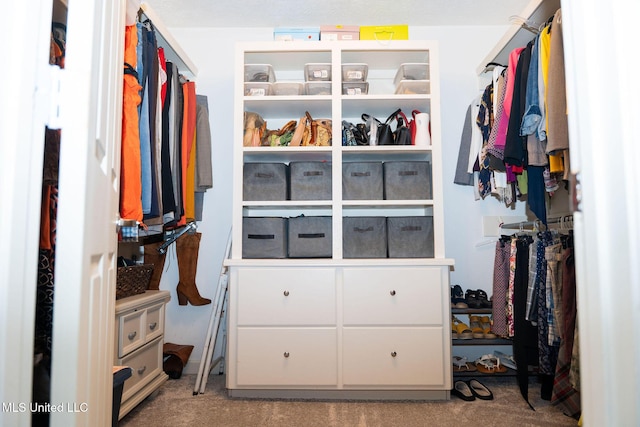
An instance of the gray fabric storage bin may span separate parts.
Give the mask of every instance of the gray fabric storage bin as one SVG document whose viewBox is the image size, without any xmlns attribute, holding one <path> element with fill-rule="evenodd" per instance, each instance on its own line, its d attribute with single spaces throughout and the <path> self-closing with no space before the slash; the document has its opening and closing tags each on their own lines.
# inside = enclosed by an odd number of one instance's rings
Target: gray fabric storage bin
<svg viewBox="0 0 640 427">
<path fill-rule="evenodd" d="M 383 167 L 382 162 L 345 162 L 342 167 L 342 182 L 343 200 L 383 200 Z"/>
<path fill-rule="evenodd" d="M 253 201 L 257 200 L 264 201 L 288 200 L 288 165 L 281 163 L 245 163 L 243 171 L 243 201 Z"/>
<path fill-rule="evenodd" d="M 432 199 L 432 176 L 431 163 L 427 161 L 393 161 L 391 162 L 385 162 L 383 167 L 384 171 L 384 180 L 385 200 Z"/>
<path fill-rule="evenodd" d="M 242 242 L 242 258 L 287 258 L 287 218 L 271 217 L 243 217 Z"/>
<path fill-rule="evenodd" d="M 388 252 L 390 258 L 434 258 L 434 241 L 433 216 L 412 216 L 410 217 L 387 217 L 388 239 Z"/>
<path fill-rule="evenodd" d="M 343 258 L 387 258 L 387 225 L 385 217 L 343 217 Z"/>
<path fill-rule="evenodd" d="M 330 162 L 312 161 L 305 162 L 302 161 L 298 162 L 291 162 L 289 166 L 290 174 L 290 200 L 331 200 L 332 192 L 332 167 Z"/>
<path fill-rule="evenodd" d="M 332 218 L 325 216 L 301 216 L 299 217 L 293 217 L 288 219 L 288 253 L 290 258 L 327 258 L 332 256 Z"/>
</svg>

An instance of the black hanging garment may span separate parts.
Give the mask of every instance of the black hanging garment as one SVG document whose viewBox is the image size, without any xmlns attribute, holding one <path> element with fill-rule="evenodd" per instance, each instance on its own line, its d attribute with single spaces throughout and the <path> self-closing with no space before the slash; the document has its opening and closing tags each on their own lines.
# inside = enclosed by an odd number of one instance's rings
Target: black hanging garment
<svg viewBox="0 0 640 427">
<path fill-rule="evenodd" d="M 518 237 L 516 244 L 516 263 L 514 285 L 514 327 L 513 348 L 517 369 L 517 381 L 522 396 L 532 409 L 535 410 L 528 400 L 528 383 L 529 375 L 528 370 L 529 366 L 536 366 L 538 363 L 538 337 L 537 328 L 525 319 L 529 276 L 529 249 L 533 239 L 529 236 Z"/>
</svg>

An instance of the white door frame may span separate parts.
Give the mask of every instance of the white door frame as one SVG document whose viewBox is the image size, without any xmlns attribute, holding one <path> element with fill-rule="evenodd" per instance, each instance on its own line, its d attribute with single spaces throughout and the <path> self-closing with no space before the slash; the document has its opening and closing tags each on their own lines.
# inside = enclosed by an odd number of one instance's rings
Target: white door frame
<svg viewBox="0 0 640 427">
<path fill-rule="evenodd" d="M 101 426 L 110 424 L 113 387 L 115 292 L 117 245 L 117 232 L 122 114 L 122 90 L 125 0 L 86 0 L 78 2 L 69 2 L 67 21 L 67 47 L 60 105 L 62 128 L 60 161 L 53 329 L 51 404 L 74 405 L 75 411 L 68 406 L 61 412 L 51 412 L 51 426 Z"/>
<path fill-rule="evenodd" d="M 48 111 L 49 48 L 52 0 L 35 0 L 28 2 L 12 2 L 9 8 L 3 7 L 3 26 L 15 41 L 6 43 L 6 57 L 11 59 L 11 69 L 15 71 L 0 81 L 0 204 L 0 222 L 2 229 L 0 241 L 0 339 L 0 401 L 4 405 L 19 405 L 3 407 L 0 416 L 0 426 L 31 426 L 31 413 L 21 411 L 20 405 L 31 401 L 34 326 L 37 274 L 45 122 Z"/>
<path fill-rule="evenodd" d="M 63 129 L 62 140 L 59 213 L 52 371 L 52 402 L 65 404 L 65 413 L 52 413 L 51 426 L 111 425 L 115 265 L 117 202 L 119 173 L 122 85 L 122 51 L 124 31 L 124 0 L 84 0 L 70 4 L 67 59 L 60 102 Z M 0 400 L 3 405 L 0 415 L 0 426 L 31 426 L 30 404 L 32 391 L 33 347 L 44 140 L 44 132 L 51 102 L 49 60 L 52 0 L 35 0 L 28 2 L 14 2 L 4 10 L 3 23 L 12 40 L 4 46 L 14 72 L 0 82 L 0 187 L 2 237 L 0 241 L 0 337 Z"/>
<path fill-rule="evenodd" d="M 598 0 L 562 0 L 562 13 L 571 149 L 572 172 L 579 174 L 580 211 L 575 214 L 575 235 L 582 409 L 585 426 L 640 426 L 640 336 L 636 329 L 640 323 L 640 192 L 637 180 L 640 150 L 637 133 L 640 116 L 640 81 L 636 64 L 638 21 L 640 5 L 637 1 L 613 0 L 605 4 Z"/>
</svg>

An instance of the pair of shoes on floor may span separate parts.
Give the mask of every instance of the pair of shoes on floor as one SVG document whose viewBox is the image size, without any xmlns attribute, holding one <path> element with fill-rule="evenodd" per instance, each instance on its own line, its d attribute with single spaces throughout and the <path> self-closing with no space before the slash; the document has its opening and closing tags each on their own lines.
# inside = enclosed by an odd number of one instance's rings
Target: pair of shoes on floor
<svg viewBox="0 0 640 427">
<path fill-rule="evenodd" d="M 464 309 L 469 308 L 465 300 L 465 296 L 461 286 L 456 284 L 457 285 L 452 286 L 451 291 L 451 308 L 457 308 Z"/>
<path fill-rule="evenodd" d="M 480 289 L 474 290 L 468 289 L 465 294 L 465 302 L 469 308 L 481 309 L 482 308 L 492 308 L 492 301 L 489 300 L 487 294 L 484 290 Z"/>
<path fill-rule="evenodd" d="M 477 398 L 483 400 L 493 400 L 493 393 L 484 385 L 475 379 L 472 379 L 467 381 L 456 381 L 451 392 L 454 395 L 466 401 L 472 401 Z"/>
<path fill-rule="evenodd" d="M 469 363 L 467 357 L 453 356 L 452 355 L 453 372 L 473 372 L 477 371 L 476 365 Z"/>
<path fill-rule="evenodd" d="M 498 357 L 493 354 L 486 354 L 479 358 L 474 362 L 478 371 L 482 373 L 488 374 L 503 373 L 508 371 L 507 367 L 502 364 L 499 357 Z"/>
<path fill-rule="evenodd" d="M 479 316 L 471 315 L 469 318 L 470 326 L 472 333 L 473 338 L 478 339 L 496 339 L 497 335 L 491 331 L 491 320 L 489 316 Z"/>
</svg>

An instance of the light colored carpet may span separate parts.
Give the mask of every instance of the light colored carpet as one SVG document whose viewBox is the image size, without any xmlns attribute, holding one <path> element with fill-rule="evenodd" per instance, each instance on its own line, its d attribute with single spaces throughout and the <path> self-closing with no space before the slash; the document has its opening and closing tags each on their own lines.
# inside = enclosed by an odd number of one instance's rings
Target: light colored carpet
<svg viewBox="0 0 640 427">
<path fill-rule="evenodd" d="M 204 394 L 193 395 L 196 375 L 184 375 L 178 380 L 169 380 L 157 391 L 126 415 L 118 424 L 122 427 L 149 426 L 159 427 L 198 426 L 245 427 L 295 426 L 300 427 L 356 427 L 471 426 L 477 427 L 576 426 L 578 421 L 564 415 L 559 408 L 540 398 L 540 387 L 532 376 L 529 391 L 530 402 L 536 410 L 531 410 L 520 395 L 514 377 L 485 377 L 478 379 L 494 393 L 494 401 L 477 400 L 468 402 L 455 397 L 443 402 L 320 401 L 232 399 L 227 397 L 224 375 L 212 375 L 208 378 L 207 387 Z"/>
</svg>

